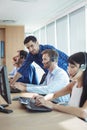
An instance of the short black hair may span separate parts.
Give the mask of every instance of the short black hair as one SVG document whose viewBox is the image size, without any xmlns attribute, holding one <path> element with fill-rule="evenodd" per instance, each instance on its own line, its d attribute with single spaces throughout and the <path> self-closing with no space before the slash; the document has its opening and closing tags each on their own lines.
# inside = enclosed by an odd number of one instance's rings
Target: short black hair
<svg viewBox="0 0 87 130">
<path fill-rule="evenodd" d="M 36 37 L 31 35 L 31 36 L 26 37 L 24 40 L 24 45 L 31 41 L 35 43 L 37 42 L 37 38 Z"/>
<path fill-rule="evenodd" d="M 26 58 L 28 54 L 29 53 L 23 50 L 20 50 L 19 53 L 20 53 L 20 57 L 26 59 Z"/>
</svg>

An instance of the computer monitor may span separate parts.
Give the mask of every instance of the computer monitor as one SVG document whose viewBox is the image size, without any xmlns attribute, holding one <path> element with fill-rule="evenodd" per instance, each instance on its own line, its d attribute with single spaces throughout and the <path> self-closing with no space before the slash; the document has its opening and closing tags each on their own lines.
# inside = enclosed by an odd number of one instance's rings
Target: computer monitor
<svg viewBox="0 0 87 130">
<path fill-rule="evenodd" d="M 10 90 L 8 78 L 7 71 L 7 67 L 5 65 L 1 65 L 3 66 L 0 66 L 0 94 L 5 101 L 6 101 L 7 105 L 11 104 L 11 99 Z M 4 105 L 0 105 L 0 112 L 9 113 L 13 111 L 11 110 L 5 109 L 6 104 Z"/>
</svg>

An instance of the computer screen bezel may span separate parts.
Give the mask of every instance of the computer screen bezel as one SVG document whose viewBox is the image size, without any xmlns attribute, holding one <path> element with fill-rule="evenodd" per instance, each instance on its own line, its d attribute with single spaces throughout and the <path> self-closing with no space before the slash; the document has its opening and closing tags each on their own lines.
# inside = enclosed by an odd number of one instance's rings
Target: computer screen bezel
<svg viewBox="0 0 87 130">
<path fill-rule="evenodd" d="M 7 71 L 7 67 L 5 65 L 1 65 L 3 66 L 0 66 L 0 94 L 6 102 L 7 104 L 11 104 L 11 96 L 9 83 L 8 78 Z"/>
</svg>

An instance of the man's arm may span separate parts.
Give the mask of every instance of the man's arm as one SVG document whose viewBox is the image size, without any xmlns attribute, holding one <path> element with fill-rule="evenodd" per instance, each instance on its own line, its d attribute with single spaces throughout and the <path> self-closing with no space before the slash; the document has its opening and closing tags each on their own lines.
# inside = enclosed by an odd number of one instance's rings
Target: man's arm
<svg viewBox="0 0 87 130">
<path fill-rule="evenodd" d="M 30 66 L 28 65 L 31 64 L 33 60 L 33 59 L 30 55 L 29 53 L 26 59 L 23 63 L 19 70 L 18 70 L 16 74 L 10 83 L 12 87 L 18 79 L 23 75 L 24 75 L 25 69 Z"/>
<path fill-rule="evenodd" d="M 71 93 L 73 85 L 75 84 L 75 81 L 72 82 L 67 85 L 67 86 L 60 90 L 54 93 L 48 94 L 45 96 L 44 97 L 45 100 L 51 100 L 65 95 Z"/>
<path fill-rule="evenodd" d="M 21 74 L 17 72 L 13 79 L 10 81 L 10 85 L 13 86 L 14 86 L 15 82 L 22 76 Z"/>
</svg>

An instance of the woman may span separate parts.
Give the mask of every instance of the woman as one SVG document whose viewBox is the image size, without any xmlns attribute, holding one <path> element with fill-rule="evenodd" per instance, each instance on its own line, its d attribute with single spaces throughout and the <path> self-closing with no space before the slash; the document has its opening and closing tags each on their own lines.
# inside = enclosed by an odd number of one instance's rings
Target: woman
<svg viewBox="0 0 87 130">
<path fill-rule="evenodd" d="M 42 105 L 50 108 L 54 110 L 63 112 L 74 115 L 83 119 L 87 120 L 87 53 L 85 52 L 80 52 L 76 53 L 70 56 L 68 60 L 69 65 L 68 67 L 68 71 L 70 78 L 73 81 L 63 89 L 60 91 L 55 92 L 57 93 L 51 94 L 50 94 L 44 97 L 45 98 L 38 96 L 36 98 L 36 104 L 41 106 Z M 71 93 L 71 97 L 69 102 L 68 105 L 65 105 L 55 104 L 47 100 L 52 100 L 54 98 L 67 94 L 67 93 Z"/>
</svg>

